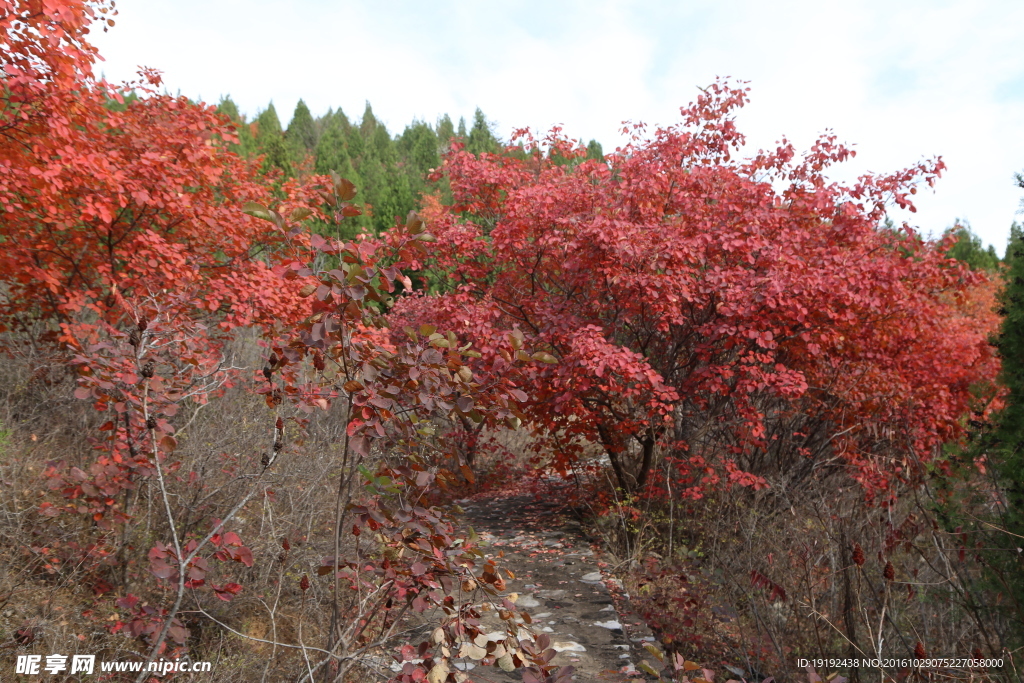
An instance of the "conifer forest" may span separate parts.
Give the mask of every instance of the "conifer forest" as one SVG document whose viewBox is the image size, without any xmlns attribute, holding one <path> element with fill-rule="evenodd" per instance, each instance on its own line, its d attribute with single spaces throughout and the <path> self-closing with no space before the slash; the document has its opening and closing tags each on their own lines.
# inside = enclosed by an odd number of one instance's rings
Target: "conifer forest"
<svg viewBox="0 0 1024 683">
<path fill-rule="evenodd" d="M 1024 228 L 1014 224 L 1003 256 L 960 221 L 935 238 L 890 216 L 942 180 L 942 158 L 838 181 L 854 152 L 828 132 L 810 146 L 752 150 L 735 118 L 758 93 L 734 78 L 705 83 L 673 122 L 632 128 L 620 147 L 522 128 L 505 140 L 480 108 L 389 129 L 367 102 L 363 111 L 241 110 L 229 96 L 211 104 L 167 93 L 158 71 L 143 70 L 136 81 L 112 84 L 94 75 L 96 30 L 116 24 L 110 0 L 0 0 L 0 681 L 261 681 L 799 683 L 890 681 L 1022 681 L 1024 666 Z"/>
</svg>

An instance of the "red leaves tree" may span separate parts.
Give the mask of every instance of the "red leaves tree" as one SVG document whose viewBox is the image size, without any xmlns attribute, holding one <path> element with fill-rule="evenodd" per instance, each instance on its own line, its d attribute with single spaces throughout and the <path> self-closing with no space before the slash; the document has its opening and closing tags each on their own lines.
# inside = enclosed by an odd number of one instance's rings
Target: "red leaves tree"
<svg viewBox="0 0 1024 683">
<path fill-rule="evenodd" d="M 290 236 L 236 210 L 241 203 L 265 197 L 266 180 L 259 177 L 257 167 L 229 152 L 221 142 L 235 140 L 232 128 L 208 106 L 155 92 L 160 82 L 157 72 L 145 71 L 141 81 L 117 89 L 90 76 L 96 52 L 86 41 L 90 21 L 113 12 L 106 3 L 69 0 L 62 2 L 5 2 L 0 5 L 0 57 L 5 69 L 0 120 L 0 204 L 4 249 L 0 259 L 4 290 L 0 306 L 5 327 L 27 329 L 39 321 L 64 324 L 64 342 L 88 333 L 75 325 L 96 315 L 113 324 L 121 314 L 112 297 L 115 284 L 123 295 L 144 297 L 163 291 L 189 292 L 195 308 L 191 317 L 220 312 L 217 322 L 222 328 L 296 318 L 295 289 L 278 285 L 266 266 L 267 253 L 289 246 Z M 305 201 L 310 191 L 293 183 L 285 188 L 296 200 Z M 144 97 L 122 98 L 128 87 Z"/>
<path fill-rule="evenodd" d="M 993 318 L 971 299 L 981 278 L 944 257 L 944 246 L 923 240 L 909 228 L 878 227 L 890 202 L 909 208 L 918 183 L 932 184 L 944 166 L 939 159 L 887 176 L 864 176 L 851 186 L 829 181 L 827 170 L 853 154 L 827 134 L 800 158 L 788 142 L 744 160 L 736 158 L 744 140 L 732 117 L 746 101 L 746 91 L 717 82 L 682 112 L 683 123 L 641 139 L 642 126 L 634 126 L 632 142 L 601 161 L 585 161 L 585 150 L 555 131 L 540 144 L 529 138 L 526 158 L 453 152 L 442 171 L 450 179 L 454 205 L 430 204 L 423 214 L 439 240 L 439 257 L 427 265 L 448 293 L 401 304 L 398 315 L 446 319 L 484 340 L 496 329 L 516 326 L 530 345 L 551 353 L 559 363 L 536 368 L 531 379 L 529 418 L 560 439 L 562 459 L 573 457 L 572 437 L 603 445 L 621 488 L 642 489 L 660 452 L 672 456 L 689 485 L 687 494 L 700 497 L 703 486 L 724 478 L 743 484 L 798 483 L 819 469 L 847 470 L 872 494 L 919 470 L 941 444 L 961 434 L 960 418 L 973 406 L 969 388 L 977 379 L 993 377 L 992 357 L 986 342 Z"/>
<path fill-rule="evenodd" d="M 85 523 L 71 542 L 57 541 L 42 524 L 39 552 L 76 566 L 98 594 L 118 592 L 117 606 L 129 615 L 109 627 L 144 640 L 151 662 L 169 646 L 186 648 L 190 631 L 180 614 L 186 601 L 209 618 L 209 599 L 228 601 L 245 589 L 225 574 L 235 562 L 252 568 L 255 553 L 230 526 L 251 501 L 270 501 L 269 476 L 303 451 L 308 414 L 342 403 L 343 457 L 333 464 L 339 481 L 319 575 L 329 577 L 333 608 L 324 646 L 306 670 L 341 678 L 361 657 L 390 644 L 405 612 L 438 608 L 442 616 L 430 642 L 402 650 L 401 681 L 439 680 L 448 676 L 452 654 L 483 638 L 481 598 L 506 615 L 507 639 L 474 649 L 482 663 L 527 670 L 542 680 L 572 671 L 551 666 L 546 640 L 519 642 L 514 603 L 499 596 L 505 585 L 498 569 L 435 503 L 437 490 L 456 481 L 444 465 L 454 454 L 432 436 L 434 420 L 456 416 L 474 425 L 519 420 L 515 361 L 498 356 L 477 364 L 479 377 L 467 365 L 478 353 L 428 323 L 392 335 L 381 314 L 412 283 L 402 272 L 425 258 L 430 237 L 415 214 L 382 239 L 343 244 L 307 234 L 302 220 L 351 217 L 353 186 L 338 178 L 284 183 L 272 208 L 255 203 L 277 192 L 276 180 L 229 152 L 223 143 L 235 141 L 231 127 L 208 106 L 156 93 L 159 77 L 147 71 L 131 99 L 89 75 L 96 52 L 86 41 L 89 24 L 113 6 L 79 0 L 0 2 L 0 48 L 6 69 L 0 124 L 0 201 L 3 210 L 0 319 L 10 353 L 18 341 L 45 342 L 80 374 L 75 394 L 102 414 L 94 462 L 77 467 L 54 461 L 45 470 L 53 495 L 40 504 L 39 513 Z M 208 402 L 223 385 L 252 382 L 269 410 L 266 450 L 253 458 L 237 454 L 238 486 L 218 514 L 176 506 L 181 487 L 206 487 L 199 472 L 179 473 L 175 421 L 182 407 Z M 222 345 L 238 327 L 257 327 L 268 349 L 262 375 L 246 376 L 224 362 Z M 155 512 L 145 525 L 159 540 L 137 558 L 130 528 L 147 507 L 136 500 L 146 494 Z M 158 590 L 132 585 L 151 599 L 142 601 L 106 569 L 142 565 Z M 305 644 L 281 644 L 307 655 Z M 304 574 L 298 588 L 306 593 L 311 583 Z M 287 562 L 288 539 L 277 562 Z"/>
</svg>

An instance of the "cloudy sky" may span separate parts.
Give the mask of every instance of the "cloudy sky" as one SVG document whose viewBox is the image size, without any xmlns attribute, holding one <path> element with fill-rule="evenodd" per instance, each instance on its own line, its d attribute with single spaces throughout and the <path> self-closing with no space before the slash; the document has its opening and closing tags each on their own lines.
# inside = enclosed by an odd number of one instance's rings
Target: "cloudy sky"
<svg viewBox="0 0 1024 683">
<path fill-rule="evenodd" d="M 754 0 L 538 1 L 436 2 L 307 0 L 119 0 L 116 27 L 94 38 L 106 60 L 98 67 L 111 81 L 131 78 L 139 64 L 162 70 L 169 90 L 213 102 L 229 94 L 250 117 L 273 101 L 285 123 L 301 97 L 316 115 L 339 105 L 352 117 L 359 117 L 367 100 L 395 134 L 415 117 L 432 122 L 442 113 L 469 118 L 479 105 L 503 137 L 519 126 L 544 130 L 559 123 L 571 137 L 598 139 L 608 151 L 621 142 L 617 132 L 624 120 L 670 125 L 702 86 L 722 75 L 751 82 L 751 101 L 738 118 L 751 146 L 769 146 L 784 134 L 803 149 L 828 128 L 855 147 L 859 155 L 837 177 L 899 169 L 926 157 L 941 155 L 950 168 L 933 193 L 918 194 L 918 214 L 892 214 L 936 235 L 960 217 L 1001 253 L 1024 192 L 1014 185 L 1013 174 L 1024 167 L 1024 46 L 1020 40 L 1024 3 L 1014 0 L 861 0 L 857 2 Z"/>
</svg>

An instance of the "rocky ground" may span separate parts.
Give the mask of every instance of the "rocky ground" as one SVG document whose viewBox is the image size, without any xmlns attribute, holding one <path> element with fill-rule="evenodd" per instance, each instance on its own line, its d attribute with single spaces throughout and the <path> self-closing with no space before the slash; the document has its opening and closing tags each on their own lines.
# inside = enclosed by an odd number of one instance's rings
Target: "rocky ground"
<svg viewBox="0 0 1024 683">
<path fill-rule="evenodd" d="M 628 597 L 597 555 L 597 549 L 584 535 L 579 524 L 564 508 L 556 493 L 545 494 L 490 494 L 461 502 L 467 522 L 488 545 L 488 555 L 505 554 L 499 563 L 515 572 L 516 579 L 508 582 L 507 592 L 519 594 L 516 605 L 531 614 L 535 629 L 549 635 L 553 648 L 559 652 L 553 663 L 574 666 L 576 681 L 603 681 L 646 680 L 636 666 L 644 659 L 650 659 L 642 644 L 655 640 L 642 621 L 629 611 Z M 491 667 L 479 667 L 470 674 L 474 681 L 521 681 L 521 674 L 508 674 Z"/>
</svg>

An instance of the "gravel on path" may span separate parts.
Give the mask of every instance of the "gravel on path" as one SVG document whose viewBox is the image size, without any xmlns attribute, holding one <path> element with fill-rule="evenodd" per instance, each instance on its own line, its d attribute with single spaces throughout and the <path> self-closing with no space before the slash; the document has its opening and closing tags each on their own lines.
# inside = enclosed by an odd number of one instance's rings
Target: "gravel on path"
<svg viewBox="0 0 1024 683">
<path fill-rule="evenodd" d="M 601 568 L 594 548 L 584 536 L 578 522 L 562 510 L 563 506 L 555 495 L 505 494 L 481 495 L 458 503 L 465 512 L 465 522 L 480 536 L 489 557 L 497 557 L 501 552 L 500 565 L 512 570 L 516 578 L 507 582 L 507 593 L 517 593 L 516 607 L 530 613 L 535 631 L 549 634 L 552 648 L 558 652 L 552 663 L 575 666 L 573 680 L 611 682 L 647 680 L 635 666 L 647 655 L 642 644 L 655 640 L 643 622 L 628 611 L 628 600 L 619 581 Z M 520 674 L 507 673 L 493 667 L 478 667 L 470 674 L 473 681 L 502 683 L 521 680 Z M 494 629 L 501 625 L 495 618 Z"/>
</svg>

